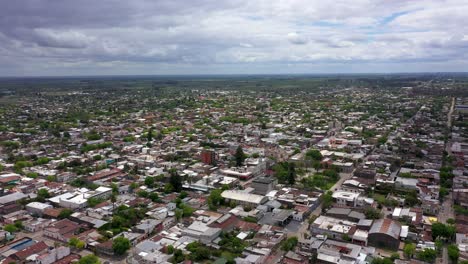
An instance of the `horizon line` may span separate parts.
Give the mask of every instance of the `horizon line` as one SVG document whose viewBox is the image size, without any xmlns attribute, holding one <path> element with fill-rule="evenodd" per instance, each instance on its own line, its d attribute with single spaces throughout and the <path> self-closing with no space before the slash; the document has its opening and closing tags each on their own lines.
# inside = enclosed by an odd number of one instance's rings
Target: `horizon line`
<svg viewBox="0 0 468 264">
<path fill-rule="evenodd" d="M 196 74 L 113 74 L 91 75 L 12 75 L 0 76 L 0 79 L 42 78 L 85 78 L 108 77 L 227 77 L 231 76 L 235 77 L 252 76 L 329 76 L 344 75 L 348 76 L 359 75 L 397 75 L 426 74 L 424 75 L 433 74 L 468 74 L 468 71 L 436 71 L 432 72 L 370 72 L 354 73 L 350 72 L 310 73 L 254 73 L 250 74 L 246 73 L 230 73 Z"/>
</svg>

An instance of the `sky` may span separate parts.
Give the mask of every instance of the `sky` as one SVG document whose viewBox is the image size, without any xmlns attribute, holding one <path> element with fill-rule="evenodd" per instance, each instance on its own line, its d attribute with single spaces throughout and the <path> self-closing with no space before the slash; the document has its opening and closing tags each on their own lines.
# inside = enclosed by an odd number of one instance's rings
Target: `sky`
<svg viewBox="0 0 468 264">
<path fill-rule="evenodd" d="M 468 1 L 440 0 L 336 0 L 332 1 L 316 0 L 83 0 L 32 0 L 10 1 L 4 0 L 0 9 L 0 76 L 64 76 L 87 75 L 253 74 L 383 73 L 400 72 L 465 72 L 468 68 Z"/>
</svg>

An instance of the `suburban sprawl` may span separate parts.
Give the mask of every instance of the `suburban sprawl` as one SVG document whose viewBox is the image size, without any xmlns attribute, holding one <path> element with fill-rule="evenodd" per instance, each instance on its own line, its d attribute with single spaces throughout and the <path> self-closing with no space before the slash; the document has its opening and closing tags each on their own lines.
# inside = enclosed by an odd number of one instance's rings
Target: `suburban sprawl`
<svg viewBox="0 0 468 264">
<path fill-rule="evenodd" d="M 468 263 L 468 76 L 463 74 L 396 74 L 390 75 L 286 76 L 116 77 L 48 78 L 0 78 L 0 264 L 130 263 L 296 264 L 307 263 L 372 264 L 391 263 Z"/>
</svg>

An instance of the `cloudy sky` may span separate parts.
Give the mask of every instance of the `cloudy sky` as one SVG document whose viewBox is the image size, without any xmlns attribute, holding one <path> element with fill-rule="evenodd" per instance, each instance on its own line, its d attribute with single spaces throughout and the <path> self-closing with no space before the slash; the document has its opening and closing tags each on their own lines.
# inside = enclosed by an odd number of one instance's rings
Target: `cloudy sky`
<svg viewBox="0 0 468 264">
<path fill-rule="evenodd" d="M 468 1 L 420 0 L 416 1 L 396 0 L 286 0 L 58 0 L 34 0 L 8 1 L 4 0 L 0 9 L 0 76 L 63 75 L 175 74 L 344 73 L 466 71 L 468 67 Z"/>
</svg>

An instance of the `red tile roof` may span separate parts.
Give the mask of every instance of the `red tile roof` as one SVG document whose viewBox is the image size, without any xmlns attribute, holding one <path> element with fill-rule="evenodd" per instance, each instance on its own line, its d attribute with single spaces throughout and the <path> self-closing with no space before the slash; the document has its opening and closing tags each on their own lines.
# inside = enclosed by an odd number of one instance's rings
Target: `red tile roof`
<svg viewBox="0 0 468 264">
<path fill-rule="evenodd" d="M 13 254 L 13 258 L 16 258 L 20 260 L 24 260 L 31 255 L 36 254 L 47 249 L 48 247 L 46 243 L 42 241 L 40 242 L 35 244 Z"/>
</svg>

